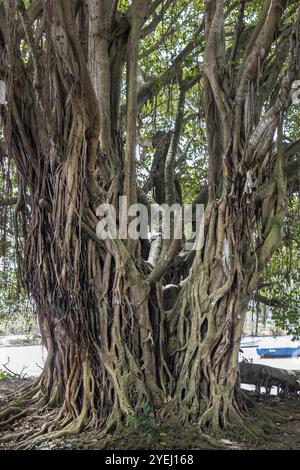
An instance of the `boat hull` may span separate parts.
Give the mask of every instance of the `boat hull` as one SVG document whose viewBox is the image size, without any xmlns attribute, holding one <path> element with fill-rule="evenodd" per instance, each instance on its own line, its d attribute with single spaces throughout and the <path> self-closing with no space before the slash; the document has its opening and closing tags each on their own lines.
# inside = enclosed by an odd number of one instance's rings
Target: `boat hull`
<svg viewBox="0 0 300 470">
<path fill-rule="evenodd" d="M 300 355 L 300 347 L 281 347 L 277 348 L 257 348 L 257 353 L 260 357 L 265 358 L 269 358 L 280 357 L 278 358 L 287 357 L 299 357 Z"/>
</svg>

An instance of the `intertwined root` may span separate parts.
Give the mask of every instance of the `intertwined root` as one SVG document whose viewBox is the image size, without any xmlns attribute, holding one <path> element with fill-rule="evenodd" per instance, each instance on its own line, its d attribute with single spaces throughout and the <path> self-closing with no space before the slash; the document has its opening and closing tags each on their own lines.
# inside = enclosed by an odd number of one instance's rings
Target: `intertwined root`
<svg viewBox="0 0 300 470">
<path fill-rule="evenodd" d="M 16 401 L 12 395 L 13 401 L 0 411 L 0 428 L 9 427 L 17 420 L 35 414 L 48 419 L 39 430 L 33 429 L 12 437 L 18 441 L 17 448 L 23 449 L 32 447 L 46 440 L 76 435 L 85 430 L 96 431 L 104 442 L 109 433 L 116 433 L 125 427 L 129 416 L 135 416 L 140 410 L 143 403 L 149 403 L 150 395 L 140 376 L 134 383 L 130 376 L 115 375 L 116 387 L 113 380 L 104 374 L 100 383 L 97 366 L 84 356 L 83 362 L 79 365 L 81 373 L 75 374 L 70 374 L 66 385 L 54 381 L 55 373 L 49 382 L 50 371 L 45 370 L 43 375 L 33 386 L 25 388 Z M 152 406 L 157 421 L 167 421 L 175 418 L 183 425 L 194 426 L 204 440 L 214 447 L 220 447 L 220 436 L 228 432 L 240 435 L 241 431 L 251 440 L 257 440 L 259 436 L 259 426 L 254 426 L 251 419 L 245 420 L 248 410 L 247 399 L 233 387 L 222 394 L 206 396 L 197 392 L 196 374 L 189 373 L 184 381 L 178 384 L 171 397 L 161 402 L 161 406 Z M 258 418 L 263 416 L 264 411 L 256 405 L 255 412 Z M 65 390 L 64 395 L 60 401 L 58 390 Z M 51 386 L 48 390 L 45 384 L 51 382 Z"/>
<path fill-rule="evenodd" d="M 19 400 L 3 409 L 0 414 L 0 428 L 8 427 L 17 420 L 29 415 L 38 414 L 42 411 L 44 420 L 47 417 L 47 422 L 39 429 L 31 429 L 16 435 L 15 433 L 2 437 L 1 442 L 16 441 L 15 449 L 30 449 L 46 441 L 78 435 L 82 430 L 97 431 L 97 438 L 102 441 L 104 448 L 109 441 L 108 436 L 115 432 L 117 436 L 126 426 L 126 417 L 120 409 L 114 408 L 105 422 L 96 419 L 90 404 L 82 408 L 80 414 L 74 418 L 67 411 L 65 402 L 61 407 L 49 409 L 44 397 L 36 393 L 36 388 L 32 386 L 31 395 L 28 389 L 21 395 Z M 218 408 L 217 404 L 207 401 L 200 402 L 202 408 L 198 407 L 197 413 L 194 401 L 190 408 L 186 401 L 185 406 L 181 406 L 174 398 L 155 414 L 164 422 L 176 419 L 187 426 L 192 427 L 202 441 L 214 448 L 220 448 L 225 447 L 220 438 L 226 436 L 240 439 L 242 434 L 243 439 L 257 442 L 262 436 L 266 439 L 263 429 L 263 422 L 269 421 L 271 430 L 271 420 L 286 418 L 285 414 L 277 412 L 251 402 L 253 410 L 252 417 L 247 411 L 247 399 L 241 399 L 239 394 L 232 402 L 223 400 Z"/>
<path fill-rule="evenodd" d="M 42 395 L 40 390 L 41 378 L 39 378 L 35 383 L 29 386 L 25 386 L 22 390 L 20 394 L 17 399 L 14 393 L 7 395 L 6 400 L 9 404 L 5 405 L 0 411 L 0 428 L 11 424 L 15 421 L 25 416 L 29 413 L 33 413 L 41 409 L 47 404 L 47 400 Z"/>
</svg>

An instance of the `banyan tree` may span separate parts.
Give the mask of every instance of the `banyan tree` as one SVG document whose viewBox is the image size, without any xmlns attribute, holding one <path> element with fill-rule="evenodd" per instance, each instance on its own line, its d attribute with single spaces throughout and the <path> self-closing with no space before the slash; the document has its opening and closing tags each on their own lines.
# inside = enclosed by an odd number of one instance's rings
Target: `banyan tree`
<svg viewBox="0 0 300 470">
<path fill-rule="evenodd" d="M 34 301 L 47 357 L 41 377 L 20 399 L 0 412 L 2 427 L 35 410 L 57 408 L 57 415 L 39 432 L 76 433 L 85 428 L 114 431 L 146 404 L 158 420 L 176 416 L 181 423 L 197 424 L 204 432 L 245 426 L 246 401 L 238 390 L 238 355 L 246 309 L 251 296 L 257 291 L 266 265 L 281 242 L 281 227 L 286 214 L 288 198 L 297 191 L 299 172 L 299 146 L 295 118 L 299 108 L 297 88 L 299 76 L 299 0 L 188 0 L 43 0 L 1 0 L 0 5 L 0 78 L 7 92 L 1 106 L 1 156 L 14 174 L 15 196 L 7 190 L 0 198 L 1 212 L 12 207 L 20 277 L 27 294 Z M 99 204 L 113 205 L 119 230 L 119 196 L 127 197 L 128 206 L 141 202 L 145 207 L 186 203 L 192 157 L 199 160 L 198 170 L 193 173 L 193 204 L 204 203 L 202 243 L 198 250 L 185 250 L 183 241 L 175 237 L 177 218 L 172 219 L 170 237 L 162 240 L 158 226 L 156 238 L 101 238 L 97 234 Z"/>
</svg>

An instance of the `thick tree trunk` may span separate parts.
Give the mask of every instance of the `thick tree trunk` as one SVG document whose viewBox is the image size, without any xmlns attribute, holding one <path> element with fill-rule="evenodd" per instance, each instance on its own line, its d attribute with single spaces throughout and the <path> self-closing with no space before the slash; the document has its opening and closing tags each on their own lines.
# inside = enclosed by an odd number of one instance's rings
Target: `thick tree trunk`
<svg viewBox="0 0 300 470">
<path fill-rule="evenodd" d="M 42 334 L 48 353 L 41 384 L 41 392 L 48 405 L 62 405 L 58 424 L 63 427 L 70 422 L 69 431 L 77 431 L 85 424 L 108 428 L 115 427 L 123 417 L 137 412 L 145 402 L 158 409 L 164 396 L 161 387 L 163 374 L 162 366 L 164 338 L 161 326 L 163 321 L 155 295 L 148 286 L 142 283 L 143 273 L 139 271 L 121 240 L 101 242 L 97 237 L 90 238 L 86 225 L 77 215 L 82 209 L 83 192 L 73 196 L 75 201 L 80 201 L 80 206 L 74 206 L 71 220 L 67 195 L 61 196 L 61 204 L 56 204 L 56 215 L 59 207 L 60 220 L 70 220 L 70 228 L 64 227 L 44 200 L 40 200 L 40 206 L 33 211 L 31 220 L 33 225 L 26 238 L 29 255 L 24 261 L 25 282 L 29 291 L 35 295 Z M 63 177 L 64 171 L 59 171 L 56 181 Z M 65 184 L 61 181 L 58 186 L 65 189 Z M 37 258 L 40 268 L 35 269 Z"/>
<path fill-rule="evenodd" d="M 214 431 L 240 421 L 242 410 L 236 396 L 239 347 L 242 333 L 246 308 L 249 297 L 247 287 L 248 282 L 240 265 L 244 253 L 238 253 L 240 248 L 240 240 L 233 238 L 232 225 L 220 226 L 218 222 L 222 209 L 222 202 L 218 209 L 212 207 L 205 212 L 208 219 L 207 234 L 203 249 L 196 255 L 190 276 L 183 288 L 180 297 L 172 312 L 170 320 L 170 349 L 175 377 L 175 386 L 174 397 L 169 406 L 174 407 L 182 419 L 200 423 L 203 428 L 212 427 Z M 211 235 L 216 227 L 221 227 L 219 234 L 222 238 L 222 244 L 218 243 L 220 239 Z M 239 228 L 242 224 L 241 218 L 234 229 L 235 234 L 239 233 Z M 227 206 L 226 212 L 232 212 Z"/>
<path fill-rule="evenodd" d="M 268 198 L 262 201 L 262 218 L 257 211 L 256 195 L 251 192 L 247 194 L 247 178 L 236 173 L 233 164 L 227 173 L 227 154 L 224 158 L 224 175 L 223 192 L 220 198 L 211 197 L 206 208 L 204 216 L 204 234 L 203 247 L 196 252 L 191 271 L 182 288 L 182 292 L 170 315 L 169 348 L 172 361 L 171 369 L 174 375 L 175 381 L 173 397 L 168 407 L 185 421 L 199 422 L 202 428 L 211 428 L 214 432 L 232 425 L 243 425 L 244 403 L 238 392 L 238 356 L 247 306 L 251 292 L 256 288 L 260 274 L 267 261 L 280 242 L 280 228 L 286 209 L 286 194 L 281 159 L 279 154 L 271 179 L 267 184 L 272 186 L 272 204 Z M 251 230 L 251 221 L 261 225 L 258 234 Z M 231 135 L 232 142 L 237 136 Z"/>
<path fill-rule="evenodd" d="M 109 428 L 118 424 L 121 418 L 137 412 L 145 402 L 156 408 L 161 405 L 163 396 L 161 385 L 164 374 L 162 367 L 164 337 L 161 326 L 162 320 L 155 296 L 148 287 L 143 286 L 141 282 L 142 274 L 134 267 L 127 265 L 122 249 L 111 248 L 111 252 L 103 252 L 95 242 L 83 234 L 77 238 L 75 225 L 71 231 L 73 251 L 71 259 L 67 260 L 61 247 L 63 242 L 59 239 L 50 240 L 51 232 L 38 237 L 34 234 L 26 240 L 32 249 L 40 250 L 41 271 L 36 269 L 27 280 L 30 291 L 35 292 L 43 340 L 48 352 L 41 384 L 41 392 L 48 405 L 62 405 L 60 426 L 73 421 L 70 429 L 78 431 L 84 423 Z M 59 265 L 64 267 L 64 281 L 58 289 L 55 283 Z M 77 253 L 81 253 L 76 260 L 73 255 Z M 51 217 L 46 211 L 45 217 Z"/>
<path fill-rule="evenodd" d="M 231 288 L 229 293 L 220 301 L 215 302 L 209 294 L 209 281 L 205 280 L 205 275 L 203 271 L 194 282 L 186 287 L 176 328 L 178 340 L 172 344 L 176 374 L 176 384 L 174 398 L 177 408 L 177 412 L 183 419 L 198 422 L 204 427 L 212 427 L 215 431 L 236 423 L 237 419 L 233 419 L 241 416 L 241 410 L 236 401 L 238 361 L 238 356 L 247 298 L 238 288 Z M 189 314 L 185 315 L 188 307 Z"/>
</svg>

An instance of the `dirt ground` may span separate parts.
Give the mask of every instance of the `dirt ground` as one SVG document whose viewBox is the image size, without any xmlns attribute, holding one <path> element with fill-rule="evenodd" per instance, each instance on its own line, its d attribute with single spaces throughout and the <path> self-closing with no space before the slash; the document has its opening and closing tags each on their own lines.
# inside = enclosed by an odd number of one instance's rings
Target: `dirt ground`
<svg viewBox="0 0 300 470">
<path fill-rule="evenodd" d="M 214 448 L 200 437 L 197 428 L 189 428 L 179 427 L 177 422 L 158 425 L 147 420 L 128 424 L 120 435 L 114 436 L 104 442 L 97 432 L 83 432 L 77 436 L 52 440 L 46 439 L 30 448 L 51 450 L 55 449 L 127 449 L 158 449 L 162 450 L 181 449 L 210 449 Z M 268 398 L 263 397 L 255 398 L 257 405 L 276 412 L 284 413 L 284 417 L 274 421 L 273 425 L 259 442 L 252 443 L 242 437 L 237 440 L 229 437 L 219 438 L 220 445 L 228 449 L 242 450 L 246 449 L 257 450 L 261 449 L 268 450 L 300 450 L 300 396 L 291 398 L 281 398 L 275 396 Z M 41 429 L 43 424 L 56 415 L 57 409 L 50 412 L 38 412 L 32 415 L 25 416 L 18 421 L 0 430 L 0 450 L 16 449 L 26 434 L 32 431 Z M 23 387 L 32 383 L 31 379 L 12 379 L 8 380 L 0 380 L 0 409 L 6 404 L 17 398 Z"/>
</svg>

